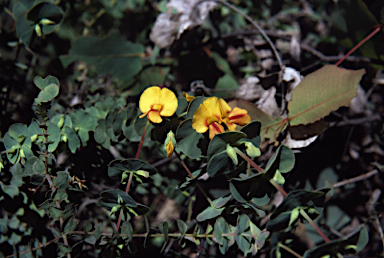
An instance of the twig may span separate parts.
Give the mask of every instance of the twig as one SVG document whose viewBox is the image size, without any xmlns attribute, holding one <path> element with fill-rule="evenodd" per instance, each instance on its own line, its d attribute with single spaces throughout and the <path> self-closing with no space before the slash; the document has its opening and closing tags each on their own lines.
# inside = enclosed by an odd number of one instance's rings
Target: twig
<svg viewBox="0 0 384 258">
<path fill-rule="evenodd" d="M 280 56 L 276 48 L 276 47 L 265 31 L 254 21 L 251 17 L 244 13 L 236 7 L 226 1 L 220 0 L 212 0 L 215 2 L 221 4 L 238 13 L 242 16 L 254 26 L 262 35 L 268 43 L 272 49 L 280 67 L 280 71 L 284 70 L 284 66 Z M 196 6 L 201 3 L 210 0 L 202 0 L 196 4 Z"/>
<path fill-rule="evenodd" d="M 362 40 L 347 53 L 343 58 L 338 61 L 335 65 L 336 66 L 340 65 L 344 60 L 356 50 L 368 40 L 381 30 L 382 25 L 380 24 L 377 28 Z"/>
<path fill-rule="evenodd" d="M 341 127 L 341 126 L 354 125 L 358 125 L 369 122 L 377 121 L 381 121 L 382 117 L 378 114 L 374 114 L 376 115 L 355 119 L 345 120 L 338 122 L 330 123 L 330 127 L 336 126 Z"/>
<path fill-rule="evenodd" d="M 279 243 L 278 244 L 279 246 L 285 250 L 292 254 L 298 258 L 302 258 L 302 257 L 301 255 L 294 251 L 290 248 L 289 247 L 284 245 L 285 244 Z"/>
<path fill-rule="evenodd" d="M 379 173 L 380 172 L 376 169 L 373 170 L 365 174 L 352 178 L 336 183 L 332 185 L 332 188 L 336 188 L 341 187 L 345 185 L 361 181 L 369 178 Z"/>
</svg>

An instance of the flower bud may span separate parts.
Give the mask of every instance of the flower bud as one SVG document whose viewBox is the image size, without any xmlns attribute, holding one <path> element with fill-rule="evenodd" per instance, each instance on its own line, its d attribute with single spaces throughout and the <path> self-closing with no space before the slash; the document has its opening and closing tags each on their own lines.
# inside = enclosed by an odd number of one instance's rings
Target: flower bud
<svg viewBox="0 0 384 258">
<path fill-rule="evenodd" d="M 231 146 L 229 145 L 231 144 L 227 144 L 227 155 L 231 158 L 233 162 L 236 166 L 238 165 L 238 161 L 237 156 L 235 149 Z"/>
<path fill-rule="evenodd" d="M 171 131 L 169 131 L 167 135 L 166 139 L 164 143 L 166 146 L 167 157 L 171 158 L 174 150 L 174 147 L 176 144 L 175 136 L 173 132 Z"/>
<path fill-rule="evenodd" d="M 121 183 L 124 184 L 127 182 L 123 182 L 128 178 L 128 173 L 129 175 L 130 171 L 125 171 L 122 173 L 122 176 Z"/>
<path fill-rule="evenodd" d="M 61 129 L 64 124 L 65 118 L 64 114 L 63 116 L 62 114 L 58 123 L 58 127 Z"/>
<path fill-rule="evenodd" d="M 35 26 L 35 30 L 38 37 L 41 37 L 42 35 L 42 31 L 39 24 L 36 24 Z"/>
<path fill-rule="evenodd" d="M 48 25 L 55 24 L 55 22 L 46 18 L 44 18 L 40 20 L 39 23 L 39 24 L 44 25 Z"/>
<path fill-rule="evenodd" d="M 244 143 L 246 148 L 246 151 L 247 155 L 253 159 L 256 157 L 258 157 L 262 154 L 261 153 L 260 149 L 255 146 L 254 145 L 252 142 L 248 142 L 248 141 Z"/>
<path fill-rule="evenodd" d="M 117 211 L 118 211 L 118 210 L 120 206 L 121 205 L 115 205 L 117 206 L 113 206 L 111 210 L 109 215 L 111 216 L 111 215 Z"/>
</svg>

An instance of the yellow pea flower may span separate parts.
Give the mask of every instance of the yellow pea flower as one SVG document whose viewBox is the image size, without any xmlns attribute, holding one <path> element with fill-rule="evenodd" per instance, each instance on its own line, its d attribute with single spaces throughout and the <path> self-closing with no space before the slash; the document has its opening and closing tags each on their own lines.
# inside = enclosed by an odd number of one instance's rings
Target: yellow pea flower
<svg viewBox="0 0 384 258">
<path fill-rule="evenodd" d="M 251 119 L 249 115 L 248 114 L 247 110 L 236 107 L 228 114 L 228 116 L 224 119 L 223 119 L 225 124 L 227 125 L 229 131 L 235 131 L 237 125 L 243 126 L 251 122 Z"/>
<path fill-rule="evenodd" d="M 196 130 L 199 133 L 204 133 L 209 130 L 209 138 L 212 139 L 216 134 L 221 133 L 225 131 L 223 126 L 221 125 L 222 121 L 222 115 L 220 101 L 217 97 L 209 97 L 201 104 L 198 109 L 194 114 L 192 120 L 192 128 Z"/>
<path fill-rule="evenodd" d="M 183 97 L 185 97 L 188 102 L 191 102 L 195 97 L 196 96 L 191 96 L 189 95 L 185 92 L 182 93 Z"/>
<path fill-rule="evenodd" d="M 170 90 L 166 88 L 161 88 L 157 86 L 153 86 L 146 89 L 142 94 L 139 101 L 139 108 L 143 114 L 139 117 L 141 118 L 147 116 L 148 120 L 153 123 L 162 123 L 162 117 L 169 117 L 173 115 L 176 111 L 178 106 L 178 101 L 176 95 Z"/>
</svg>

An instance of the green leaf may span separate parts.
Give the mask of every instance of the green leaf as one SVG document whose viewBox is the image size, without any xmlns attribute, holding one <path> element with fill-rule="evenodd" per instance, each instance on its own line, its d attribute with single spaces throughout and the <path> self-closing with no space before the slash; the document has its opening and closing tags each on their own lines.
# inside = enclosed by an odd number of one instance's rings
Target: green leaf
<svg viewBox="0 0 384 258">
<path fill-rule="evenodd" d="M 229 157 L 226 150 L 222 152 L 215 155 L 209 160 L 207 168 L 207 172 L 210 177 L 214 177 L 218 174 L 222 174 L 230 172 L 230 171 L 235 169 L 235 167 L 232 161 Z"/>
<path fill-rule="evenodd" d="M 66 67 L 71 63 L 80 59 L 90 65 L 94 65 L 98 74 L 109 74 L 121 80 L 129 80 L 139 72 L 142 68 L 141 58 L 142 58 L 144 51 L 144 47 L 140 44 L 136 44 L 128 41 L 124 41 L 122 37 L 118 33 L 114 33 L 103 39 L 98 39 L 100 38 L 85 36 L 87 37 L 81 37 L 74 42 L 70 50 L 68 55 L 61 56 L 60 59 L 64 67 Z"/>
<path fill-rule="evenodd" d="M 348 237 L 330 241 L 330 242 L 319 245 L 309 250 L 304 253 L 303 258 L 320 258 L 325 256 L 330 255 L 330 257 L 337 257 L 338 252 L 342 255 L 353 254 L 361 251 L 367 244 L 369 239 L 367 230 L 363 224 L 353 231 Z"/>
<path fill-rule="evenodd" d="M 249 201 L 255 197 L 263 197 L 267 193 L 269 196 L 274 189 L 267 179 L 262 173 L 258 173 L 253 175 L 242 178 L 232 178 L 230 182 L 230 189 L 231 193 L 236 200 L 243 203 Z"/>
<path fill-rule="evenodd" d="M 132 235 L 133 231 L 132 224 L 130 222 L 126 221 L 122 224 L 121 228 L 121 232 L 122 234 L 126 234 L 127 236 L 127 240 L 128 242 L 132 241 L 133 236 Z"/>
<path fill-rule="evenodd" d="M 56 77 L 49 75 L 44 79 L 40 76 L 36 76 L 34 79 L 34 83 L 40 90 L 44 90 L 47 86 L 53 84 L 58 86 L 59 88 L 60 83 L 58 79 Z"/>
<path fill-rule="evenodd" d="M 51 152 L 55 151 L 57 147 L 60 142 L 61 138 L 61 132 L 57 125 L 49 121 L 48 120 L 46 124 L 47 126 L 47 132 L 49 136 L 48 137 L 48 141 L 53 142 L 48 145 L 48 151 Z"/>
<path fill-rule="evenodd" d="M 273 156 L 270 158 L 266 166 L 265 171 L 266 174 L 272 174 L 269 176 L 273 177 L 277 169 L 281 173 L 286 173 L 292 170 L 294 166 L 295 161 L 295 157 L 293 152 L 291 149 L 284 145 L 280 145 L 277 149 Z"/>
<path fill-rule="evenodd" d="M 292 99 L 288 104 L 289 117 L 288 118 L 291 126 L 312 123 L 330 114 L 330 112 L 334 111 L 343 106 L 348 106 L 353 97 L 356 95 L 357 89 L 361 78 L 365 72 L 364 69 L 356 70 L 349 70 L 332 65 L 325 65 L 324 67 L 306 76 L 292 92 Z"/>
<path fill-rule="evenodd" d="M 157 173 L 157 170 L 153 167 L 147 163 L 137 159 L 123 159 L 121 160 L 115 160 L 111 162 L 108 166 L 108 176 L 115 180 L 117 180 L 121 181 L 122 175 L 125 172 L 132 172 L 140 170 L 148 171 L 150 175 Z"/>
<path fill-rule="evenodd" d="M 40 31 L 42 35 L 46 35 L 52 33 L 61 23 L 63 19 L 63 13 L 62 8 L 58 6 L 53 4 L 40 1 L 22 1 L 14 5 L 13 12 L 16 22 L 16 32 L 22 42 L 27 46 L 29 46 L 34 35 L 35 30 L 35 26 L 38 26 Z M 50 25 L 42 22 L 44 20 L 50 20 Z"/>
<path fill-rule="evenodd" d="M 134 208 L 137 207 L 137 203 L 126 193 L 125 192 L 120 190 L 121 189 L 114 189 L 110 190 L 107 190 L 100 193 L 101 198 L 99 201 L 99 205 L 109 210 L 111 210 L 113 206 L 119 205 L 123 205 Z M 119 200 L 123 202 L 119 204 Z"/>
<path fill-rule="evenodd" d="M 72 153 L 75 153 L 76 151 L 80 146 L 80 140 L 78 136 L 73 130 L 73 129 L 67 126 L 65 126 L 63 130 L 63 132 L 66 136 L 67 137 L 68 145 L 69 148 Z"/>
<path fill-rule="evenodd" d="M 219 91 L 215 92 L 215 95 L 223 98 L 227 98 L 233 96 L 233 95 L 239 87 L 239 85 L 234 76 L 230 74 L 224 74 L 224 76 L 220 77 L 217 82 L 215 87 L 216 88 L 214 89 Z"/>
<path fill-rule="evenodd" d="M 74 215 L 68 219 L 64 227 L 64 231 L 62 232 L 67 232 L 74 231 L 76 228 L 78 224 L 78 222 L 75 222 L 74 219 L 76 216 L 76 214 Z"/>
<path fill-rule="evenodd" d="M 215 155 L 224 151 L 226 151 L 227 147 L 227 144 L 234 144 L 239 140 L 243 138 L 246 138 L 247 136 L 245 133 L 241 132 L 236 132 L 230 131 L 232 132 L 226 132 L 219 134 L 215 135 L 213 139 L 209 142 L 207 158 L 209 160 Z"/>
<path fill-rule="evenodd" d="M 192 128 L 192 119 L 187 119 L 181 123 L 176 132 L 176 136 L 177 146 L 183 153 L 192 159 L 196 159 L 200 157 L 202 154 L 202 152 L 199 146 L 200 141 L 204 139 L 204 136 L 201 134 L 196 132 L 196 130 Z"/>
<path fill-rule="evenodd" d="M 59 88 L 58 86 L 54 84 L 50 84 L 42 90 L 41 91 L 38 95 L 38 97 L 39 101 L 44 102 L 42 103 L 48 102 L 55 98 L 58 94 L 59 92 Z"/>
<path fill-rule="evenodd" d="M 153 66 L 145 69 L 141 71 L 137 79 L 138 80 L 135 84 L 130 90 L 129 94 L 135 96 L 139 95 L 144 89 L 150 85 L 163 85 L 166 77 L 169 73 L 170 71 L 170 67 L 165 67 Z"/>
<path fill-rule="evenodd" d="M 179 219 L 177 219 L 177 223 L 179 230 L 182 235 L 182 238 L 186 233 L 188 228 L 187 227 L 186 223 L 183 221 Z"/>
<path fill-rule="evenodd" d="M 197 215 L 196 220 L 200 222 L 217 217 L 218 216 L 222 213 L 225 208 L 226 207 L 218 208 L 211 206 L 207 207 L 207 208 Z"/>
<path fill-rule="evenodd" d="M 299 190 L 291 191 L 288 195 L 283 201 L 275 210 L 272 214 L 266 228 L 270 231 L 280 231 L 285 229 L 290 226 L 290 223 L 292 216 L 291 214 L 295 209 L 300 208 L 307 212 L 312 219 L 316 218 L 324 205 L 325 195 L 328 190 L 327 188 L 322 191 L 313 191 Z M 309 213 L 308 210 L 313 209 L 314 207 L 317 211 L 317 213 Z M 296 215 L 294 213 L 293 217 Z"/>
<path fill-rule="evenodd" d="M 167 222 L 166 221 L 161 223 L 160 222 L 159 226 L 158 226 L 161 233 L 164 234 L 164 243 L 162 247 L 161 251 L 162 253 L 167 245 L 169 238 L 168 234 L 169 230 L 169 227 Z"/>
</svg>

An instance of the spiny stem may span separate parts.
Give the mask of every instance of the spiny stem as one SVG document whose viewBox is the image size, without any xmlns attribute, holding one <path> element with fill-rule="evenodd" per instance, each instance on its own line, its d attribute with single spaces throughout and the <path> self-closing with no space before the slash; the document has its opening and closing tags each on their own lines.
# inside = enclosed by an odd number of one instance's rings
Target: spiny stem
<svg viewBox="0 0 384 258">
<path fill-rule="evenodd" d="M 182 159 L 181 160 L 180 154 L 175 151 L 175 153 L 179 160 L 182 165 L 187 172 L 191 179 L 194 179 L 194 177 L 193 175 Z M 213 206 L 213 204 L 212 200 L 211 200 L 203 189 L 198 182 L 196 182 L 196 186 L 198 187 L 205 197 L 211 206 Z"/>
<path fill-rule="evenodd" d="M 342 58 L 334 65 L 336 66 L 340 65 L 342 62 L 356 50 L 368 40 L 374 36 L 377 33 L 381 30 L 382 25 L 380 24 L 377 28 L 362 40 L 355 46 Z"/>
<path fill-rule="evenodd" d="M 326 243 L 330 242 L 330 240 L 321 230 L 314 222 L 305 211 L 301 208 L 300 209 L 300 213 L 313 227 L 324 240 Z"/>
</svg>

